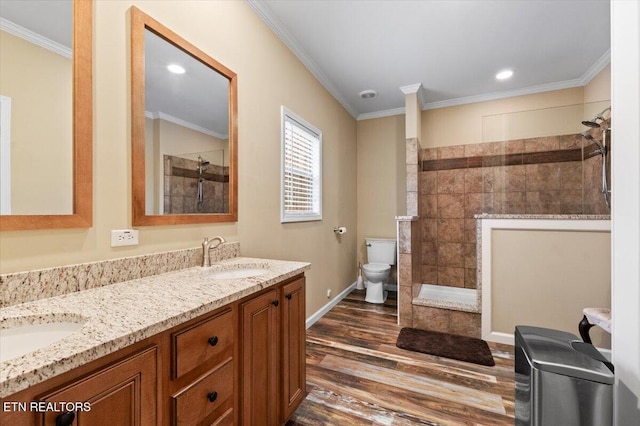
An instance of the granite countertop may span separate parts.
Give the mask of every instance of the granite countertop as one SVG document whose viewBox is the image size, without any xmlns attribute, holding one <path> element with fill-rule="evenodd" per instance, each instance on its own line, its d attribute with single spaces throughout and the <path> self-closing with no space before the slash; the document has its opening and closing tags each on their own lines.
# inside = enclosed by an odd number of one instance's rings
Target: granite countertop
<svg viewBox="0 0 640 426">
<path fill-rule="evenodd" d="M 0 363 L 0 399 L 135 343 L 306 271 L 310 268 L 310 263 L 238 257 L 214 263 L 210 268 L 196 267 L 133 280 L 15 305 L 0 309 L 0 323 L 2 328 L 28 324 L 58 321 L 86 322 L 80 330 L 60 341 L 23 356 Z M 236 279 L 215 279 L 206 276 L 213 271 L 241 268 L 264 268 L 269 271 L 259 276 Z"/>
</svg>

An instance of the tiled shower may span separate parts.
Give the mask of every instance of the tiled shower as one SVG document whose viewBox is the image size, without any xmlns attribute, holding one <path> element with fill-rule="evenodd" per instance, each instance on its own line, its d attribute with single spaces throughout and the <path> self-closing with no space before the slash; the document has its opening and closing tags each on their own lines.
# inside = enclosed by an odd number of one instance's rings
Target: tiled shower
<svg viewBox="0 0 640 426">
<path fill-rule="evenodd" d="M 600 192 L 600 156 L 593 153 L 594 147 L 579 134 L 565 135 L 433 148 L 421 150 L 419 207 L 420 213 L 422 252 L 422 283 L 457 287 L 476 288 L 476 214 L 562 214 L 581 215 L 610 213 Z"/>
</svg>

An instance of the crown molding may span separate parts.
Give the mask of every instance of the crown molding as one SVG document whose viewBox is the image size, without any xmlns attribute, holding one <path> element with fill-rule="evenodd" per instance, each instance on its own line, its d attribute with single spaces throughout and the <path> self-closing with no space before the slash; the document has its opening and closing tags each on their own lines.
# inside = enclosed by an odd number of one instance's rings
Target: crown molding
<svg viewBox="0 0 640 426">
<path fill-rule="evenodd" d="M 422 87 L 422 83 L 418 83 L 410 85 L 402 86 L 399 88 L 405 95 L 417 93 L 420 89 Z"/>
<path fill-rule="evenodd" d="M 531 86 L 520 89 L 505 91 L 452 99 L 427 103 L 423 105 L 423 110 L 429 110 L 467 104 L 502 99 L 512 97 L 546 92 L 551 91 L 584 86 L 581 79 L 574 79 L 561 82 Z"/>
<path fill-rule="evenodd" d="M 70 59 L 72 58 L 72 49 L 25 28 L 10 21 L 4 18 L 0 18 L 0 29 L 15 36 L 23 39 L 38 46 Z"/>
<path fill-rule="evenodd" d="M 391 109 L 373 112 L 360 114 L 357 118 L 358 121 L 372 119 L 405 114 L 406 110 L 404 106 L 399 108 Z"/>
<path fill-rule="evenodd" d="M 417 94 L 418 101 L 420 106 L 422 107 L 425 103 L 424 94 L 422 83 L 418 83 L 414 84 L 405 86 L 401 86 L 399 89 L 406 95 L 413 94 Z"/>
<path fill-rule="evenodd" d="M 590 68 L 586 71 L 580 79 L 585 86 L 598 74 L 607 66 L 611 63 L 611 49 L 608 49 Z"/>
<path fill-rule="evenodd" d="M 195 124 L 162 112 L 153 112 L 145 111 L 145 117 L 152 119 L 161 119 L 186 128 L 223 140 L 228 140 L 228 134 L 222 134 Z"/>
<path fill-rule="evenodd" d="M 339 90 L 335 87 L 312 59 L 304 54 L 303 49 L 300 48 L 293 37 L 288 34 L 281 23 L 274 17 L 266 3 L 256 0 L 246 0 L 247 4 L 251 7 L 262 20 L 280 39 L 294 54 L 305 66 L 311 73 L 324 87 L 349 113 L 352 117 L 357 118 L 358 114 L 355 108 L 340 94 Z"/>
</svg>

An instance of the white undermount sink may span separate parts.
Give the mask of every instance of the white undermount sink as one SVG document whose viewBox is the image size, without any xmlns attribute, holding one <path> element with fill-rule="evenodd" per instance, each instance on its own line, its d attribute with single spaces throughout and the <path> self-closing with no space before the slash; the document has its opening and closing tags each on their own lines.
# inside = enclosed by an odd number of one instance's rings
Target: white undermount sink
<svg viewBox="0 0 640 426">
<path fill-rule="evenodd" d="M 29 324 L 23 324 L 0 329 L 0 363 L 15 358 L 25 355 L 64 339 L 80 329 L 86 322 L 56 321 L 52 322 Z"/>
<path fill-rule="evenodd" d="M 211 271 L 207 273 L 207 277 L 213 279 L 236 279 L 247 278 L 261 275 L 266 273 L 269 270 L 264 268 L 258 267 L 249 267 L 245 268 L 238 268 L 217 270 Z"/>
</svg>

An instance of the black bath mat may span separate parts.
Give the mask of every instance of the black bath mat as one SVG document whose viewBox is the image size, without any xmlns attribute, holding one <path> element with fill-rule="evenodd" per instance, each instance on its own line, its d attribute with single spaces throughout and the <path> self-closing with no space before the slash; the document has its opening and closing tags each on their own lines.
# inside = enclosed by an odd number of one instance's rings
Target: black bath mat
<svg viewBox="0 0 640 426">
<path fill-rule="evenodd" d="M 495 363 L 490 350 L 486 342 L 480 339 L 426 330 L 422 330 L 413 328 L 403 328 L 399 334 L 396 344 L 399 348 L 462 361 L 488 366 L 494 366 Z"/>
</svg>

